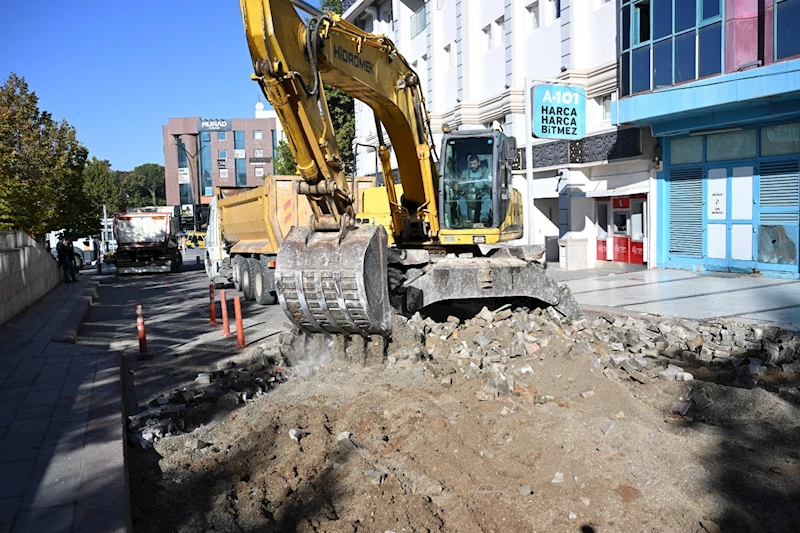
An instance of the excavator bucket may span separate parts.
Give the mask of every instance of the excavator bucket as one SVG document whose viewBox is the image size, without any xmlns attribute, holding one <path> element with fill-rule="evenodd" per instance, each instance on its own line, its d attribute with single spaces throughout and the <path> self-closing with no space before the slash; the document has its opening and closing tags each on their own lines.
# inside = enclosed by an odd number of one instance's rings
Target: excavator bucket
<svg viewBox="0 0 800 533">
<path fill-rule="evenodd" d="M 301 330 L 314 333 L 332 333 L 348 335 L 389 335 L 391 328 L 391 311 L 388 293 L 387 262 L 387 236 L 383 226 L 358 226 L 346 232 L 315 232 L 307 228 L 293 227 L 280 245 L 275 274 L 278 298 L 284 311 Z"/>
</svg>

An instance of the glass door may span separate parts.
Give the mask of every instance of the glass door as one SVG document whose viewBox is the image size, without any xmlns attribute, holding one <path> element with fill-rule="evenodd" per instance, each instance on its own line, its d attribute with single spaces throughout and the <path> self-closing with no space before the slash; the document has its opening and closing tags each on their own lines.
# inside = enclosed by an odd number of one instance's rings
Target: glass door
<svg viewBox="0 0 800 533">
<path fill-rule="evenodd" d="M 755 268 L 754 251 L 755 232 L 754 213 L 754 194 L 753 165 L 709 169 L 707 173 L 706 186 L 706 248 L 707 266 L 713 269 L 736 271 L 751 271 Z"/>
</svg>

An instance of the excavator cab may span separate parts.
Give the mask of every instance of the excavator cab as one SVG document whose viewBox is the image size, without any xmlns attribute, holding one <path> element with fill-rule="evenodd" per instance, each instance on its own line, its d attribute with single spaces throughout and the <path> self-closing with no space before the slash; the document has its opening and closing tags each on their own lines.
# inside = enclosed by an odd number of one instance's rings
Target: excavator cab
<svg viewBox="0 0 800 533">
<path fill-rule="evenodd" d="M 444 236 L 456 229 L 460 233 L 483 233 L 488 229 L 502 230 L 509 211 L 511 191 L 512 163 L 516 156 L 516 139 L 498 131 L 486 130 L 469 130 L 447 133 L 442 142 L 443 152 L 440 162 L 440 223 Z"/>
</svg>

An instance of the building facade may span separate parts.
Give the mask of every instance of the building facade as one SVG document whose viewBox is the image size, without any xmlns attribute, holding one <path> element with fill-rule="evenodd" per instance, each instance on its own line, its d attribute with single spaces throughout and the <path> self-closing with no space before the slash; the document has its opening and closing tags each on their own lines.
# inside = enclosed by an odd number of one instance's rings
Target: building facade
<svg viewBox="0 0 800 533">
<path fill-rule="evenodd" d="M 799 211 L 800 116 L 800 0 L 621 0 L 616 7 L 620 38 L 618 44 L 620 99 L 615 105 L 615 124 L 648 126 L 657 138 L 664 165 L 657 177 L 658 199 L 656 263 L 661 267 L 700 270 L 754 272 L 781 277 L 798 278 Z"/>
<path fill-rule="evenodd" d="M 201 224 L 207 219 L 207 206 L 210 202 L 215 187 L 250 187 L 262 185 L 264 176 L 273 174 L 273 159 L 279 141 L 283 139 L 283 132 L 274 111 L 265 109 L 263 104 L 257 103 L 255 118 L 205 119 L 200 117 L 170 118 L 167 125 L 162 128 L 164 148 L 167 205 L 181 206 L 183 227 L 193 226 L 195 215 Z"/>
<path fill-rule="evenodd" d="M 616 127 L 610 120 L 618 85 L 616 28 L 617 6 L 610 0 L 344 0 L 344 18 L 369 32 L 387 34 L 419 75 L 431 118 L 434 141 L 439 144 L 443 123 L 454 129 L 499 128 L 517 139 L 519 156 L 515 168 L 514 186 L 526 197 L 526 242 L 546 245 L 548 261 L 558 261 L 567 269 L 593 268 L 598 261 L 651 264 L 655 248 L 651 213 L 656 191 L 652 161 L 654 141 L 645 130 L 634 127 Z M 544 82 L 583 88 L 586 92 L 586 136 L 576 141 L 531 139 L 531 104 L 528 94 L 534 86 Z M 373 114 L 365 104 L 356 103 L 357 169 L 359 174 L 375 173 L 376 159 L 373 147 L 377 141 Z"/>
</svg>

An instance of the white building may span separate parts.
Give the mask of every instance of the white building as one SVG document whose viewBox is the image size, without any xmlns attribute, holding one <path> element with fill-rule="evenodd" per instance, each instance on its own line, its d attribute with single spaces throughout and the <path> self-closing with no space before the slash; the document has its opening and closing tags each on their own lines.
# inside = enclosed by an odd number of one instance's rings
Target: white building
<svg viewBox="0 0 800 533">
<path fill-rule="evenodd" d="M 618 130 L 610 124 L 617 86 L 616 21 L 614 1 L 601 0 L 343 0 L 344 18 L 369 32 L 388 35 L 419 75 L 438 144 L 442 123 L 455 128 L 499 128 L 516 137 L 521 155 L 514 185 L 526 196 L 528 177 L 532 177 L 534 209 L 528 211 L 525 240 L 547 246 L 549 261 L 561 259 L 562 266 L 570 269 L 593 268 L 598 259 L 632 263 L 647 263 L 655 255 L 650 220 L 654 220 L 655 190 L 652 167 L 654 141 L 643 129 Z M 530 154 L 525 148 L 529 128 L 526 122 L 526 86 L 551 81 L 584 87 L 587 93 L 586 136 L 581 141 L 546 141 L 533 139 Z M 356 144 L 374 146 L 377 142 L 373 112 L 364 104 L 356 102 Z M 376 161 L 374 150 L 356 145 L 358 174 L 375 173 Z"/>
</svg>

